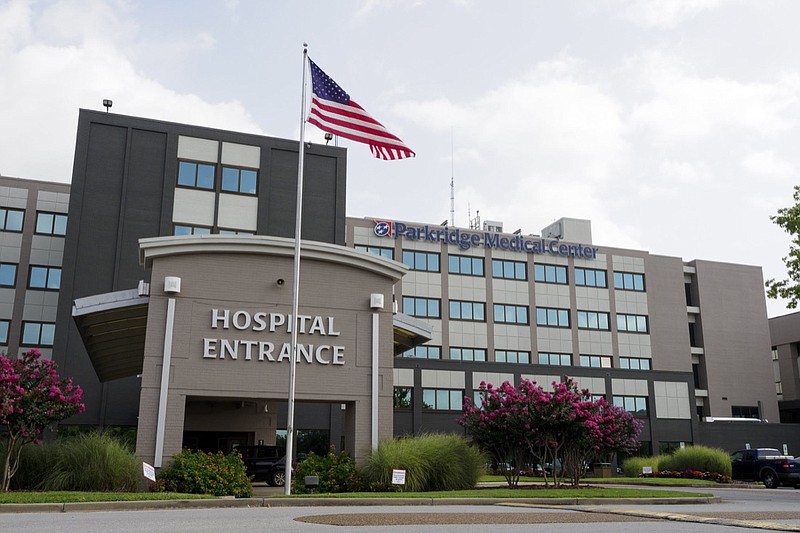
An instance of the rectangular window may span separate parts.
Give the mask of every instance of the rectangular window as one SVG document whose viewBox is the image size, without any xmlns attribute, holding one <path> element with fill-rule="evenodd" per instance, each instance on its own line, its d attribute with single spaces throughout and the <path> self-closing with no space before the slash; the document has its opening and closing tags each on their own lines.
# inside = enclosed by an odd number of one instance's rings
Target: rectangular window
<svg viewBox="0 0 800 533">
<path fill-rule="evenodd" d="M 8 338 L 10 322 L 9 320 L 0 320 L 0 344 L 4 345 L 8 345 Z"/>
<path fill-rule="evenodd" d="M 587 311 L 577 311 L 578 329 L 609 330 L 609 313 L 605 312 Z"/>
<path fill-rule="evenodd" d="M 15 209 L 5 208 L 0 208 L 0 230 L 12 232 L 21 232 L 23 227 L 24 215 L 24 211 Z"/>
<path fill-rule="evenodd" d="M 393 405 L 394 409 L 411 409 L 413 405 L 412 402 L 412 393 L 413 389 L 409 387 L 394 387 L 393 392 Z"/>
<path fill-rule="evenodd" d="M 455 411 L 462 411 L 464 390 L 442 389 L 423 389 L 423 409 L 428 410 Z"/>
<path fill-rule="evenodd" d="M 486 362 L 486 350 L 479 348 L 466 348 L 452 347 L 450 350 L 450 360 L 475 361 Z"/>
<path fill-rule="evenodd" d="M 174 227 L 174 235 L 206 235 L 211 234 L 211 228 L 207 227 L 184 225 L 179 225 L 177 223 Z"/>
<path fill-rule="evenodd" d="M 403 312 L 408 315 L 416 317 L 427 318 L 441 318 L 440 305 L 440 300 L 438 299 L 419 297 L 403 297 Z"/>
<path fill-rule="evenodd" d="M 495 362 L 522 364 L 530 364 L 530 352 L 524 351 L 499 350 L 495 350 Z"/>
<path fill-rule="evenodd" d="M 631 413 L 635 416 L 642 417 L 648 416 L 647 402 L 647 398 L 642 396 L 613 396 L 613 405 L 620 407 Z"/>
<path fill-rule="evenodd" d="M 26 346 L 53 346 L 54 338 L 55 324 L 51 323 L 35 322 L 23 322 L 23 332 L 21 345 Z"/>
<path fill-rule="evenodd" d="M 731 406 L 732 417 L 739 418 L 751 418 L 758 419 L 759 417 L 758 406 Z"/>
<path fill-rule="evenodd" d="M 580 355 L 579 359 L 580 361 L 580 366 L 584 367 L 599 368 L 612 368 L 612 357 L 608 356 L 590 355 Z"/>
<path fill-rule="evenodd" d="M 527 280 L 526 262 L 492 259 L 492 275 L 494 278 L 518 280 L 524 281 Z"/>
<path fill-rule="evenodd" d="M 390 259 L 394 260 L 394 249 L 392 248 L 372 246 L 359 245 L 355 245 L 353 248 L 359 251 L 365 252 L 384 257 Z"/>
<path fill-rule="evenodd" d="M 601 270 L 582 268 L 575 267 L 575 284 L 578 286 L 583 286 L 603 288 L 607 288 L 607 274 L 605 270 Z"/>
<path fill-rule="evenodd" d="M 650 370 L 650 359 L 646 358 L 620 357 L 620 368 L 626 369 L 641 370 Z"/>
<path fill-rule="evenodd" d="M 494 322 L 499 323 L 518 324 L 525 325 L 529 324 L 529 310 L 527 306 L 521 306 L 505 304 L 494 304 Z"/>
<path fill-rule="evenodd" d="M 239 230 L 227 229 L 219 228 L 218 233 L 221 235 L 254 235 L 255 233 L 251 231 Z"/>
<path fill-rule="evenodd" d="M 441 346 L 433 346 L 423 345 L 421 346 L 417 346 L 402 353 L 403 357 L 409 358 L 432 359 L 441 359 Z"/>
<path fill-rule="evenodd" d="M 537 307 L 536 310 L 536 317 L 537 325 L 540 326 L 561 327 L 570 328 L 569 309 L 564 309 Z"/>
<path fill-rule="evenodd" d="M 484 267 L 483 258 L 479 257 L 452 255 L 448 256 L 448 272 L 451 274 L 456 274 L 480 277 L 484 277 Z"/>
<path fill-rule="evenodd" d="M 449 304 L 450 318 L 452 320 L 457 320 L 481 322 L 485 322 L 485 303 L 481 302 L 451 300 Z"/>
<path fill-rule="evenodd" d="M 65 214 L 41 212 L 37 212 L 37 218 L 35 230 L 35 234 L 64 236 L 66 234 L 67 220 L 67 215 Z"/>
<path fill-rule="evenodd" d="M 17 265 L 10 263 L 0 263 L 0 287 L 14 287 L 16 284 L 16 279 Z"/>
<path fill-rule="evenodd" d="M 33 289 L 37 289 L 56 290 L 60 289 L 61 273 L 62 269 L 57 267 L 35 266 L 31 266 L 29 275 L 28 288 Z"/>
<path fill-rule="evenodd" d="M 639 315 L 617 314 L 617 327 L 618 331 L 640 333 L 648 333 L 648 323 L 647 316 Z"/>
<path fill-rule="evenodd" d="M 535 264 L 534 267 L 535 281 L 539 282 L 561 284 L 567 284 L 567 270 L 566 266 L 541 264 Z"/>
<path fill-rule="evenodd" d="M 258 170 L 223 166 L 222 171 L 221 190 L 224 192 L 231 192 L 249 195 L 256 195 Z"/>
<path fill-rule="evenodd" d="M 645 290 L 644 275 L 639 273 L 619 272 L 614 271 L 614 285 L 615 289 L 628 290 L 633 291 L 644 292 Z"/>
<path fill-rule="evenodd" d="M 538 352 L 538 364 L 542 365 L 557 366 L 571 366 L 571 354 L 547 353 Z"/>
<path fill-rule="evenodd" d="M 440 253 L 429 252 L 411 251 L 407 250 L 403 252 L 403 263 L 412 270 L 417 271 L 440 272 Z"/>
<path fill-rule="evenodd" d="M 771 354 L 772 360 L 775 361 L 779 360 L 779 355 L 778 351 L 776 347 L 772 347 Z"/>
<path fill-rule="evenodd" d="M 179 161 L 177 186 L 183 187 L 214 190 L 215 186 L 214 180 L 215 174 L 215 165 L 189 161 Z"/>
</svg>

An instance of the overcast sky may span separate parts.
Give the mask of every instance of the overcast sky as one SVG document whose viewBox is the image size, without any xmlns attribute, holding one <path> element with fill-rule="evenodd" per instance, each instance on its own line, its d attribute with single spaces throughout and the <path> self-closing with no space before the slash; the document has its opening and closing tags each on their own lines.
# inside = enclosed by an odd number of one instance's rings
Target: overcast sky
<svg viewBox="0 0 800 533">
<path fill-rule="evenodd" d="M 303 41 L 309 42 L 309 56 L 367 110 L 416 151 L 417 158 L 390 162 L 375 160 L 366 146 L 342 141 L 348 149 L 348 215 L 438 223 L 450 217 L 450 177 L 455 176 L 455 225 L 468 226 L 468 215 L 504 222 L 504 230 L 536 233 L 560 216 L 591 219 L 594 244 L 646 250 L 654 254 L 763 266 L 765 278 L 786 276 L 781 259 L 788 253 L 789 239 L 768 217 L 789 204 L 800 164 L 798 129 L 800 125 L 800 1 L 677 0 L 493 1 L 464 0 L 210 1 L 130 0 L 40 1 L 0 0 L 0 171 L 2 175 L 63 182 L 70 182 L 79 108 L 102 109 L 103 98 L 113 99 L 112 112 L 294 139 L 299 139 Z M 784 302 L 767 302 L 770 316 L 786 313 Z M 322 143 L 322 132 L 309 125 L 308 139 Z"/>
</svg>

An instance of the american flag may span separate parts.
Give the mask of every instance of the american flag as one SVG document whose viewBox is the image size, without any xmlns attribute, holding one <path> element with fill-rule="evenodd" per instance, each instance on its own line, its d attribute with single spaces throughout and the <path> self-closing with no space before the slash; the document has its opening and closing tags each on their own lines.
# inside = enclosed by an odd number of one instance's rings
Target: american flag
<svg viewBox="0 0 800 533">
<path fill-rule="evenodd" d="M 396 136 L 388 131 L 384 126 L 373 118 L 359 105 L 333 80 L 328 76 L 309 58 L 312 80 L 312 101 L 308 122 L 315 125 L 324 131 L 358 142 L 368 144 L 375 157 L 386 160 L 402 159 L 415 156 L 415 153 Z"/>
</svg>

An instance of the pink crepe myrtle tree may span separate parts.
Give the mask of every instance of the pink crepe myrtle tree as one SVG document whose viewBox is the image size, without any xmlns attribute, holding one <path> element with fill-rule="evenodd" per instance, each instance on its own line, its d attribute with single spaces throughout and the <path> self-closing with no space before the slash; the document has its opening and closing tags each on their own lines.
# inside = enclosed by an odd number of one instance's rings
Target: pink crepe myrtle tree
<svg viewBox="0 0 800 533">
<path fill-rule="evenodd" d="M 459 422 L 477 445 L 491 456 L 499 466 L 510 486 L 516 486 L 519 479 L 519 468 L 527 462 L 538 461 L 545 477 L 545 485 L 549 486 L 546 465 L 552 465 L 553 485 L 558 487 L 565 475 L 576 487 L 589 461 L 621 451 L 635 449 L 642 424 L 629 413 L 610 405 L 603 399 L 591 400 L 588 390 L 579 390 L 571 379 L 552 384 L 553 390 L 548 392 L 531 380 L 523 379 L 517 388 L 505 381 L 499 388 L 482 382 L 480 387 L 481 404 L 476 406 L 469 398 L 465 399 L 464 412 Z M 509 464 L 518 468 L 504 468 Z"/>
<path fill-rule="evenodd" d="M 11 479 L 18 470 L 21 450 L 23 445 L 30 442 L 40 444 L 43 431 L 61 421 L 85 410 L 85 405 L 81 403 L 82 391 L 80 387 L 73 384 L 71 378 L 61 378 L 57 372 L 57 366 L 54 361 L 42 358 L 38 349 L 32 349 L 18 358 L 0 355 L 0 442 L 4 443 L 2 463 L 2 476 L 0 480 L 0 491 L 9 491 Z"/>
</svg>

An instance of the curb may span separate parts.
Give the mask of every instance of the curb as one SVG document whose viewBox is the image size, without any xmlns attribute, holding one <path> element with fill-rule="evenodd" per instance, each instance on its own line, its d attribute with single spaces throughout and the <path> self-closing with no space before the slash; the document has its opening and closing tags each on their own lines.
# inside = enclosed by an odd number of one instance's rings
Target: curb
<svg viewBox="0 0 800 533">
<path fill-rule="evenodd" d="M 151 501 L 91 502 L 24 504 L 0 504 L 0 513 L 33 513 L 78 512 L 188 509 L 274 507 L 322 507 L 381 506 L 431 506 L 464 505 L 482 506 L 499 505 L 573 506 L 577 507 L 632 504 L 645 505 L 705 504 L 722 502 L 718 497 L 692 497 L 688 498 L 643 498 L 639 499 L 563 498 L 415 498 L 259 498 L 224 499 L 161 500 Z"/>
</svg>

